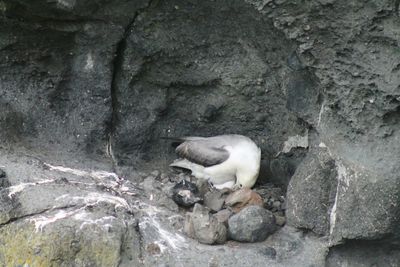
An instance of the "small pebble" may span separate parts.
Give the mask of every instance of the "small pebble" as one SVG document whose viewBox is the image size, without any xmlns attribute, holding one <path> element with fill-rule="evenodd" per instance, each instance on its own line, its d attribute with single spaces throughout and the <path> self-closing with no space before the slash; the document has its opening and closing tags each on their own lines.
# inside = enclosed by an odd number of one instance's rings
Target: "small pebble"
<svg viewBox="0 0 400 267">
<path fill-rule="evenodd" d="M 161 253 L 161 249 L 158 244 L 155 243 L 151 243 L 147 245 L 146 250 L 150 255 L 157 255 Z"/>
<path fill-rule="evenodd" d="M 279 201 L 274 201 L 272 204 L 272 208 L 276 211 L 281 209 L 281 202 Z"/>
<path fill-rule="evenodd" d="M 272 247 L 263 247 L 265 248 L 261 248 L 259 251 L 263 254 L 273 259 L 277 258 L 276 257 L 276 253 L 277 254 L 275 249 Z"/>
<path fill-rule="evenodd" d="M 286 222 L 286 218 L 283 216 L 281 216 L 274 214 L 275 218 L 276 224 L 280 226 L 284 226 Z"/>
</svg>

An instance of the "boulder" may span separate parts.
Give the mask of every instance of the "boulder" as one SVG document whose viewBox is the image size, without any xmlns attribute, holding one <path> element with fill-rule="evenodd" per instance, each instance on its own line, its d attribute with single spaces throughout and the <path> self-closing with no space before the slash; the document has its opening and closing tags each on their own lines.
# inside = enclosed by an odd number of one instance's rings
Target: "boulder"
<svg viewBox="0 0 400 267">
<path fill-rule="evenodd" d="M 242 210 L 238 213 L 229 218 L 228 223 L 228 227 L 229 237 L 234 240 L 242 242 L 259 242 L 264 240 L 271 234 L 276 230 L 275 219 L 274 215 L 269 211 L 265 209 L 258 206 L 248 206 Z"/>
<path fill-rule="evenodd" d="M 199 204 L 196 203 L 194 207 L 192 212 L 186 215 L 185 228 L 184 228 L 187 235 L 197 240 L 201 243 L 206 244 L 222 244 L 226 241 L 227 237 L 227 230 L 224 224 L 215 217 L 211 215 L 209 209 L 205 208 Z"/>
<path fill-rule="evenodd" d="M 335 198 L 337 187 L 337 172 L 335 162 L 326 151 L 317 150 L 317 152 L 310 152 L 306 158 L 296 171 L 289 184 L 287 192 L 287 205 L 286 209 L 287 223 L 295 227 L 309 229 L 320 235 L 329 235 L 330 221 L 331 220 L 330 213 L 335 202 Z"/>
</svg>

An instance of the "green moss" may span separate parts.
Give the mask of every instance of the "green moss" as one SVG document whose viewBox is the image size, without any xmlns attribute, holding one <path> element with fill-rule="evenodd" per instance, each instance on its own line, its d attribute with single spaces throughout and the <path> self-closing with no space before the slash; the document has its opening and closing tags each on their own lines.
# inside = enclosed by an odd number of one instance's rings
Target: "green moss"
<svg viewBox="0 0 400 267">
<path fill-rule="evenodd" d="M 2 1 L 0 1 L 0 12 L 4 12 L 3 13 L 7 10 L 7 6 L 6 3 L 5 3 Z"/>
<path fill-rule="evenodd" d="M 121 237 L 111 233 L 95 231 L 75 231 L 75 227 L 47 227 L 41 232 L 36 232 L 32 223 L 15 223 L 4 226 L 0 229 L 0 266 L 19 266 L 23 265 L 32 267 L 39 266 L 117 266 L 120 259 L 120 243 Z"/>
</svg>

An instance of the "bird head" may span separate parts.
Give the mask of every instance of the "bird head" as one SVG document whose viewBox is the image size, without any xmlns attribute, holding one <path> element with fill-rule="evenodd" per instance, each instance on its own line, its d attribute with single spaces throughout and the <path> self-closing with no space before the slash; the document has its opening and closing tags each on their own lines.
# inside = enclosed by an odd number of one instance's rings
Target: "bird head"
<svg viewBox="0 0 400 267">
<path fill-rule="evenodd" d="M 249 188 L 253 187 L 258 177 L 260 168 L 261 156 L 261 151 L 259 148 L 259 153 L 254 156 L 255 157 L 248 158 L 245 160 L 238 166 L 236 174 L 236 185 L 240 188 Z"/>
</svg>

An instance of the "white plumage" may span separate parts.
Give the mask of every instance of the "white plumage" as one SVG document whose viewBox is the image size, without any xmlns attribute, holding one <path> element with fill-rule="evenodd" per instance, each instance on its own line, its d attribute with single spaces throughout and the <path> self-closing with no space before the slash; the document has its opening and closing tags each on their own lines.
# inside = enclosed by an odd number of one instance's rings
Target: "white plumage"
<svg viewBox="0 0 400 267">
<path fill-rule="evenodd" d="M 228 188 L 236 189 L 242 187 L 251 188 L 255 183 L 259 173 L 261 156 L 261 150 L 250 138 L 240 135 L 222 135 L 213 137 L 186 137 L 177 139 L 182 142 L 175 150 L 181 158 L 172 163 L 170 166 L 175 167 L 183 168 L 191 170 L 193 176 L 197 178 L 209 180 L 217 189 Z"/>
</svg>

